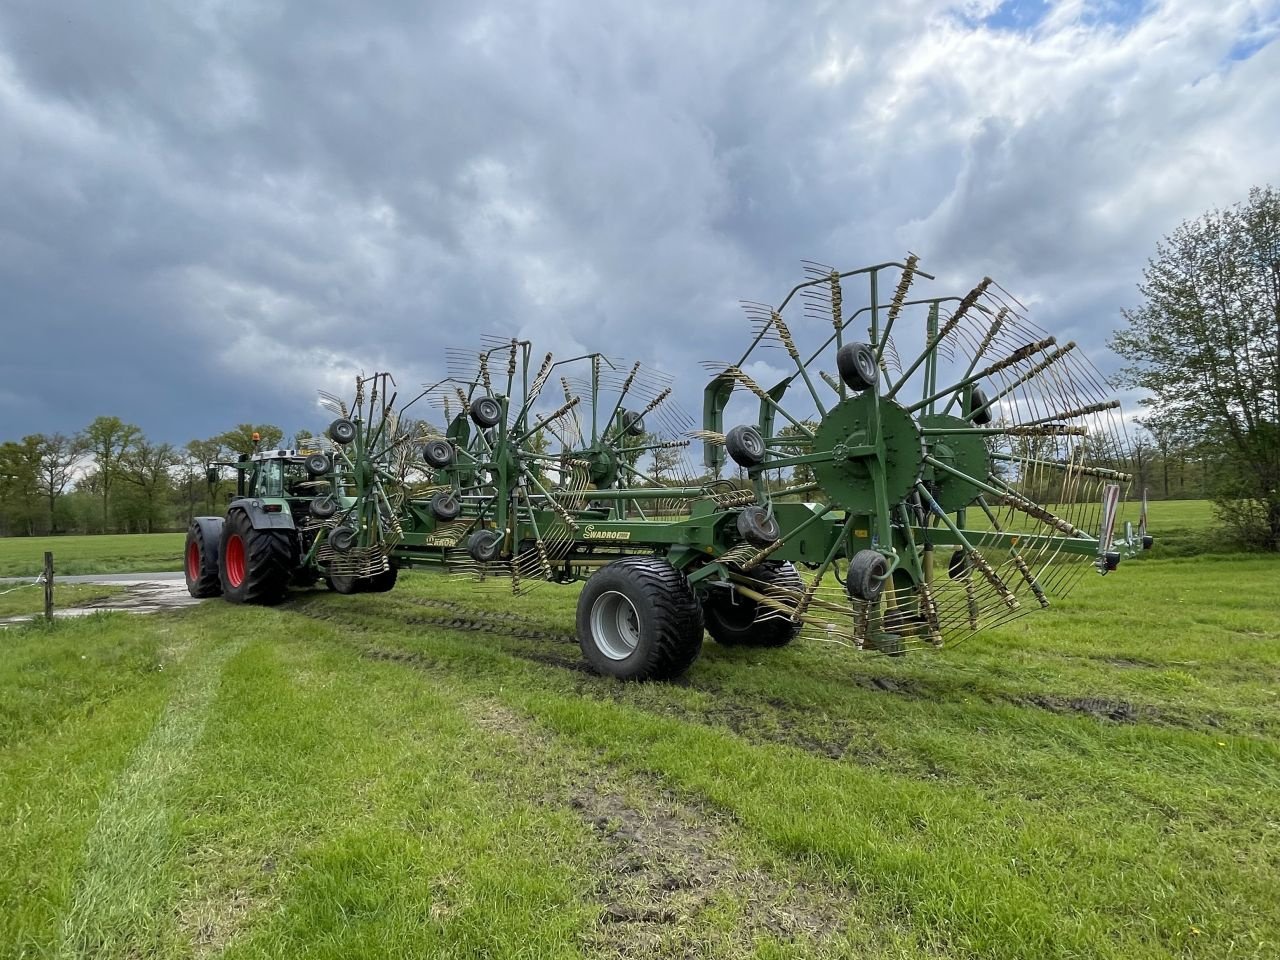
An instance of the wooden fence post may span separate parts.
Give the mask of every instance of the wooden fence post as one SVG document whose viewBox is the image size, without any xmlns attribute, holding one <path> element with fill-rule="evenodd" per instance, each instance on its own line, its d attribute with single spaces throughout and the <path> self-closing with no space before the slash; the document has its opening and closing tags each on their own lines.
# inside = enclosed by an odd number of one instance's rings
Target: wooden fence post
<svg viewBox="0 0 1280 960">
<path fill-rule="evenodd" d="M 54 618 L 53 609 L 53 583 L 54 569 L 52 552 L 44 552 L 44 613 L 46 620 L 51 622 Z"/>
</svg>

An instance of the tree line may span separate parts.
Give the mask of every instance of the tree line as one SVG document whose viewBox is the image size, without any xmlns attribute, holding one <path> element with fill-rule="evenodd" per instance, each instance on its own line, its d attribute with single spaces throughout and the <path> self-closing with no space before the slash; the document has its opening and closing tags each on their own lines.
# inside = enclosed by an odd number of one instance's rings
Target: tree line
<svg viewBox="0 0 1280 960">
<path fill-rule="evenodd" d="M 256 432 L 267 449 L 279 445 L 284 433 L 277 425 L 244 423 L 210 438 L 191 441 L 181 447 L 149 439 L 138 426 L 113 416 L 99 416 L 77 434 L 34 434 L 0 444 L 0 536 L 30 536 L 74 533 L 149 532 L 183 528 L 194 515 L 220 513 L 235 487 L 231 478 L 208 479 L 209 468 L 253 452 Z M 293 442 L 304 442 L 311 434 L 300 430 Z"/>
</svg>

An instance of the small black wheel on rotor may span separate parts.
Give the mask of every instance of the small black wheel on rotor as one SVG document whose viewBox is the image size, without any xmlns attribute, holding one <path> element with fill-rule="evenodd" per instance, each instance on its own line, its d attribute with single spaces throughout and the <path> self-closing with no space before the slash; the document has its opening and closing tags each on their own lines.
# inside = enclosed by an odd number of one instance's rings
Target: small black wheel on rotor
<svg viewBox="0 0 1280 960">
<path fill-rule="evenodd" d="M 304 461 L 304 466 L 309 476 L 314 479 L 328 474 L 332 471 L 333 467 L 332 461 L 326 454 L 317 452 L 307 456 Z"/>
<path fill-rule="evenodd" d="M 849 564 L 846 588 L 851 599 L 868 602 L 873 602 L 879 599 L 886 585 L 889 570 L 887 558 L 878 551 L 867 549 L 858 552 L 852 557 Z"/>
<path fill-rule="evenodd" d="M 426 442 L 423 446 L 421 451 L 423 460 L 430 466 L 437 469 L 447 468 L 453 464 L 455 459 L 455 452 L 453 444 L 444 439 L 434 439 Z"/>
<path fill-rule="evenodd" d="M 433 516 L 439 521 L 450 521 L 457 518 L 461 510 L 461 506 L 457 498 L 452 491 L 439 491 L 430 498 L 429 507 Z"/>
<path fill-rule="evenodd" d="M 485 396 L 476 398 L 470 403 L 469 412 L 472 420 L 482 428 L 492 427 L 499 423 L 502 415 L 501 406 L 497 400 L 491 397 Z"/>
<path fill-rule="evenodd" d="M 751 425 L 738 425 L 729 430 L 725 438 L 726 450 L 731 459 L 741 467 L 750 468 L 757 466 L 764 462 L 766 453 L 766 446 L 762 435 L 756 427 Z"/>
<path fill-rule="evenodd" d="M 497 559 L 500 553 L 504 535 L 499 531 L 490 529 L 482 529 L 472 533 L 468 539 L 467 550 L 469 557 L 478 563 L 488 563 Z"/>
<path fill-rule="evenodd" d="M 781 535 L 780 526 L 776 518 L 766 508 L 759 506 L 748 506 L 739 513 L 736 523 L 737 529 L 742 538 L 752 545 L 763 548 L 771 545 L 777 541 Z"/>
<path fill-rule="evenodd" d="M 326 431 L 327 436 L 335 443 L 342 445 L 350 444 L 356 437 L 356 425 L 348 418 L 336 418 L 329 426 Z"/>
<path fill-rule="evenodd" d="M 837 353 L 837 366 L 841 379 L 852 390 L 860 392 L 874 387 L 878 379 L 879 367 L 873 350 L 869 345 L 859 342 L 850 342 L 842 346 Z"/>
</svg>

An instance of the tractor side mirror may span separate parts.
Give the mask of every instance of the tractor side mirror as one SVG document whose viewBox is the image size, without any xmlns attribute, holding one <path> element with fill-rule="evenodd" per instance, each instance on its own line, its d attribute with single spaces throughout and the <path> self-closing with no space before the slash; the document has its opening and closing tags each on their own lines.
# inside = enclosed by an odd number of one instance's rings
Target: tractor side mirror
<svg viewBox="0 0 1280 960">
<path fill-rule="evenodd" d="M 220 471 L 215 467 L 208 467 L 205 474 L 206 481 L 209 485 L 213 485 L 220 481 Z"/>
</svg>

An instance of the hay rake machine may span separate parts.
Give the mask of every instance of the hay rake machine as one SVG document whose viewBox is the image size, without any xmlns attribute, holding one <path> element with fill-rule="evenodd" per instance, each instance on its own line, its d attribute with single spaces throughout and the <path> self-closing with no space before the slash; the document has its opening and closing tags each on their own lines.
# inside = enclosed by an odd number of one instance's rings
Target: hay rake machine
<svg viewBox="0 0 1280 960">
<path fill-rule="evenodd" d="M 1126 475 L 1119 409 L 1075 343 L 1061 343 L 1029 323 L 1020 304 L 987 278 L 963 296 L 912 296 L 920 281 L 932 281 L 913 257 L 844 272 L 818 264 L 777 304 L 743 303 L 755 333 L 743 355 L 709 362 L 700 429 L 677 407 L 668 377 L 602 354 L 536 359 L 526 340 L 486 340 L 479 350 L 450 352 L 448 376 L 398 408 L 388 374 L 360 379 L 351 408 L 332 396 L 323 401 L 338 414 L 309 466 L 311 480 L 275 513 L 293 519 L 293 535 L 274 533 L 289 570 L 269 598 L 281 596 L 286 582 L 324 576 L 340 592 L 389 589 L 400 567 L 435 564 L 467 578 L 507 578 L 517 594 L 539 583 L 586 580 L 578 601 L 577 634 L 585 659 L 600 672 L 629 680 L 679 675 L 698 657 L 705 633 L 726 645 L 781 646 L 804 634 L 860 650 L 898 655 L 915 646 L 940 647 L 1063 597 L 1087 570 L 1108 574 L 1125 557 L 1150 547 L 1144 499 L 1137 526 L 1118 520 Z M 214 559 L 224 593 L 234 600 L 235 543 L 271 505 L 250 482 L 245 499 L 233 501 Z M 442 433 L 409 416 L 417 403 L 433 408 Z M 686 454 L 701 446 L 696 467 Z"/>
</svg>

